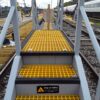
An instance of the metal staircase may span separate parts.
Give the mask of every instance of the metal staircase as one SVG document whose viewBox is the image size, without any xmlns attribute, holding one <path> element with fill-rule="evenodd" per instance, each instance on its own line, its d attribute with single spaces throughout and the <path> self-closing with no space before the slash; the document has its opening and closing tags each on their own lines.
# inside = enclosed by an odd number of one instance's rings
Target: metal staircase
<svg viewBox="0 0 100 100">
<path fill-rule="evenodd" d="M 88 21 L 83 7 L 84 1 L 85 0 L 79 0 L 78 9 L 77 27 L 76 30 L 76 39 L 75 48 L 72 47 L 66 35 L 61 31 L 53 29 L 54 30 L 38 30 L 37 23 L 38 22 L 36 18 L 37 15 L 36 6 L 35 0 L 32 0 L 33 12 L 33 32 L 30 36 L 30 39 L 27 39 L 25 45 L 21 51 L 21 49 L 18 32 L 18 22 L 16 4 L 16 0 L 11 0 L 11 10 L 13 10 L 14 15 L 13 17 L 14 33 L 16 45 L 16 55 L 13 62 L 12 69 L 10 75 L 9 81 L 7 86 L 6 93 L 4 100 L 91 100 L 91 99 L 86 79 L 81 59 L 79 55 L 80 42 L 81 32 L 81 26 L 82 16 L 86 18 L 87 19 L 84 18 L 85 21 Z M 64 0 L 60 0 L 60 4 L 62 1 L 62 5 Z M 97 43 L 98 50 L 100 50 L 100 49 Z M 61 24 L 62 22 L 61 21 L 57 24 Z M 90 37 L 92 38 L 93 33 Z M 63 11 L 63 5 L 62 6 L 61 5 Z M 60 18 L 60 13 L 58 17 Z M 91 29 L 89 25 L 90 31 Z M 90 39 L 93 41 L 95 40 Z M 96 53 L 98 54 L 97 50 Z M 94 41 L 93 44 L 95 43 Z M 100 99 L 95 99 L 98 100 Z"/>
<path fill-rule="evenodd" d="M 15 83 L 16 97 L 17 100 L 27 100 L 25 99 L 29 100 L 33 98 L 37 100 L 47 100 L 45 99 L 49 98 L 49 100 L 65 100 L 63 99 L 68 100 L 69 98 L 73 100 L 75 99 L 77 100 L 81 97 L 80 93 L 81 89 L 80 84 L 80 80 L 74 67 L 75 67 L 73 64 L 73 58 L 74 54 L 72 48 L 69 43 L 66 36 L 66 39 L 63 35 L 63 33 L 57 30 L 38 30 L 34 32 L 33 33 L 31 37 L 27 42 L 23 49 L 22 50 L 21 54 L 22 60 L 22 64 L 18 71 L 17 76 Z"/>
</svg>

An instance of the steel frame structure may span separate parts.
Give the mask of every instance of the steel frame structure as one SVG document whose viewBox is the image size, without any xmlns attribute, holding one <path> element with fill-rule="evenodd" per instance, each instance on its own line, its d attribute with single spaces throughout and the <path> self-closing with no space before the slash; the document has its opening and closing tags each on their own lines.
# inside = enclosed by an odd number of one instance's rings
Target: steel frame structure
<svg viewBox="0 0 100 100">
<path fill-rule="evenodd" d="M 57 14 L 56 27 L 58 29 L 63 30 L 63 16 L 64 8 L 63 10 L 64 4 L 64 0 L 58 0 L 57 5 L 57 11 L 58 9 Z"/>
<path fill-rule="evenodd" d="M 59 29 L 59 23 L 58 25 L 59 21 L 59 0 L 57 0 L 57 15 L 56 24 L 56 28 Z"/>
<path fill-rule="evenodd" d="M 92 42 L 94 49 L 95 49 L 98 60 L 100 61 L 100 48 L 95 36 L 92 28 L 90 24 L 87 16 L 85 11 L 84 4 L 84 0 L 79 0 L 78 3 L 77 21 L 76 32 L 75 46 L 74 51 L 75 52 L 73 64 L 74 64 L 77 70 L 81 83 L 81 92 L 82 98 L 80 99 L 85 100 L 91 100 L 91 99 L 88 86 L 86 79 L 85 74 L 83 67 L 82 61 L 79 55 L 80 47 L 81 30 L 82 28 L 82 18 L 84 19 L 87 29 L 89 33 L 90 38 Z M 7 32 L 7 30 L 11 21 L 12 21 L 13 25 L 14 32 L 14 36 L 16 45 L 16 55 L 14 59 L 11 72 L 6 91 L 6 94 L 4 100 L 13 100 L 15 99 L 14 96 L 16 92 L 14 86 L 15 88 L 15 82 L 18 70 L 21 66 L 22 65 L 21 63 L 21 59 L 22 59 L 20 55 L 21 49 L 19 34 L 18 16 L 17 12 L 16 1 L 17 0 L 10 0 L 11 4 L 11 8 L 8 16 L 4 25 L 4 27 L 0 35 L 0 47 L 2 47 L 3 43 L 4 40 Z M 63 18 L 63 0 L 60 0 L 58 8 L 58 13 L 57 24 L 57 28 L 61 30 L 62 30 Z M 35 0 L 32 0 L 32 9 L 34 10 L 33 13 L 33 25 L 36 27 L 33 27 L 33 31 L 34 30 L 38 29 L 37 10 L 36 4 Z M 100 79 L 99 81 L 97 91 L 96 97 L 95 100 L 100 100 L 100 94 L 99 96 L 100 90 Z"/>
<path fill-rule="evenodd" d="M 35 0 L 32 0 L 32 13 L 33 21 L 32 19 L 33 23 L 33 30 L 35 30 L 39 28 L 38 15 L 37 9 L 36 2 Z"/>
<path fill-rule="evenodd" d="M 85 10 L 84 3 L 86 1 L 82 0 L 79 0 L 78 3 L 77 18 L 76 34 L 75 45 L 75 49 L 74 50 L 76 59 L 81 58 L 79 57 L 80 47 L 80 41 L 81 37 L 82 23 L 82 18 L 84 20 L 88 33 L 90 37 L 90 39 L 95 50 L 96 54 L 97 57 L 99 62 L 100 62 L 100 47 L 97 41 L 96 37 L 94 33 L 91 25 L 88 18 Z M 99 96 L 100 92 L 100 77 L 99 79 L 97 89 L 95 100 L 100 100 L 100 94 Z M 85 96 L 86 98 L 84 99 L 89 100 L 91 99 L 89 99 L 90 97 L 89 96 L 91 95 L 87 94 L 89 95 Z M 84 78 L 83 82 L 84 82 L 85 79 L 86 81 L 85 77 L 82 76 L 82 74 L 81 72 L 79 76 Z M 88 90 L 90 89 L 86 90 L 88 91 L 84 91 L 85 94 L 85 92 L 89 93 L 90 92 Z M 83 88 L 85 88 L 87 87 L 84 87 L 84 84 L 82 83 Z M 83 70 L 78 71 L 80 72 Z M 83 67 L 82 63 L 81 64 Z M 82 89 L 84 90 L 86 89 Z M 87 98 L 88 96 L 88 99 Z"/>
<path fill-rule="evenodd" d="M 20 65 L 21 61 L 21 57 L 20 54 L 21 50 L 21 46 L 19 32 L 18 15 L 16 3 L 16 0 L 10 0 L 11 7 L 7 18 L 6 20 L 3 28 L 0 35 L 0 48 L 2 48 L 5 37 L 7 33 L 7 31 L 11 22 L 12 22 L 13 26 L 14 34 L 16 50 L 16 55 L 13 62 L 12 67 L 12 69 L 10 75 L 9 81 L 7 87 L 6 94 L 4 100 L 9 100 L 7 99 L 11 100 L 14 100 L 13 96 L 15 92 L 14 88 L 15 84 L 15 80 L 17 75 L 18 69 L 19 68 L 21 64 Z M 31 0 L 33 1 L 32 3 L 33 9 L 35 13 L 33 13 L 33 17 L 32 21 L 33 19 L 33 23 L 34 25 L 33 30 L 38 29 L 39 25 L 38 27 L 38 22 L 37 15 L 38 17 L 37 11 L 36 4 L 35 0 Z"/>
</svg>

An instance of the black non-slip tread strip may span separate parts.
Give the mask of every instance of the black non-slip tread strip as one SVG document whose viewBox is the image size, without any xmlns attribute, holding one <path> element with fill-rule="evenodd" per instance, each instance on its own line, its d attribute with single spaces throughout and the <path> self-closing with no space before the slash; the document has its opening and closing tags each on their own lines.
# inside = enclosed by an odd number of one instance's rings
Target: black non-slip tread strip
<svg viewBox="0 0 100 100">
<path fill-rule="evenodd" d="M 16 83 L 17 84 L 80 84 L 80 82 L 79 78 L 75 77 L 76 78 L 18 78 L 17 76 Z"/>
<path fill-rule="evenodd" d="M 49 56 L 47 55 L 52 56 L 73 56 L 74 54 L 74 52 L 21 52 L 21 55 L 24 56 Z"/>
</svg>

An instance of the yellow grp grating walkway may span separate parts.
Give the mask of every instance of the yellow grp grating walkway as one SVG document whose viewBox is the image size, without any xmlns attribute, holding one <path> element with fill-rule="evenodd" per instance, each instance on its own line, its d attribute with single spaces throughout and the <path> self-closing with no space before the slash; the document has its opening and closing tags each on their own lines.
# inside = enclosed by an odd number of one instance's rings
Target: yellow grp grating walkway
<svg viewBox="0 0 100 100">
<path fill-rule="evenodd" d="M 27 42 L 22 51 L 27 52 L 59 52 L 63 51 L 72 52 L 73 51 L 70 45 L 66 39 L 64 37 L 60 31 L 56 30 L 38 30 L 34 32 L 34 33 L 31 37 L 29 41 Z"/>
<path fill-rule="evenodd" d="M 31 96 L 18 96 L 17 95 L 16 100 L 80 100 L 79 96 L 77 95 L 33 95 Z"/>
<path fill-rule="evenodd" d="M 72 65 L 24 65 L 20 70 L 18 76 L 25 78 L 68 78 L 75 77 L 76 76 L 76 72 L 75 71 L 72 67 Z"/>
</svg>

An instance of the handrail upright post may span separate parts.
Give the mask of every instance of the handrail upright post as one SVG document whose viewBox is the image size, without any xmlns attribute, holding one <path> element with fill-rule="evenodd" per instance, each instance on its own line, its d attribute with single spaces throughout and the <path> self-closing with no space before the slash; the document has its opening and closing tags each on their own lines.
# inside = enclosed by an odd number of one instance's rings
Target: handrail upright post
<svg viewBox="0 0 100 100">
<path fill-rule="evenodd" d="M 38 11 L 36 6 L 36 24 L 37 30 L 39 27 L 38 16 Z"/>
<path fill-rule="evenodd" d="M 39 27 L 38 16 L 38 12 L 36 2 L 36 0 L 32 0 L 32 13 L 33 25 L 33 30 L 40 28 Z"/>
<path fill-rule="evenodd" d="M 16 3 L 16 0 L 10 0 L 11 6 L 14 6 L 15 8 L 14 14 L 12 20 L 13 27 L 14 35 L 15 43 L 16 45 L 15 44 L 16 48 L 16 55 L 20 55 L 21 49 L 20 35 L 19 32 L 19 26 L 18 15 Z"/>
<path fill-rule="evenodd" d="M 35 18 L 36 14 L 35 13 L 35 0 L 32 0 L 32 21 L 33 23 L 32 30 L 35 30 L 36 28 L 36 22 Z"/>
<path fill-rule="evenodd" d="M 95 33 L 93 31 L 91 24 L 89 23 L 89 19 L 88 18 L 84 7 L 82 5 L 80 8 L 81 13 L 85 23 L 88 33 L 90 37 L 90 39 L 94 48 L 94 49 L 96 53 L 97 58 L 100 64 L 100 47 L 95 35 Z M 100 100 L 100 77 L 99 75 L 98 83 L 97 87 L 96 92 L 95 100 Z"/>
<path fill-rule="evenodd" d="M 61 0 L 60 11 L 60 30 L 64 29 L 63 28 L 63 10 L 64 4 L 64 0 Z"/>
<path fill-rule="evenodd" d="M 57 1 L 57 6 L 56 10 L 57 8 L 56 12 L 57 10 L 56 19 L 56 29 L 58 29 L 58 21 L 57 23 L 58 19 L 58 0 Z"/>
<path fill-rule="evenodd" d="M 12 20 L 13 27 L 14 33 L 15 42 L 16 46 L 15 44 L 16 48 L 16 55 L 13 62 L 11 71 L 7 86 L 6 90 L 6 94 L 5 95 L 4 100 L 15 100 L 16 97 L 15 96 L 16 93 L 15 88 L 15 82 L 18 71 L 19 65 L 20 67 L 21 59 L 20 53 L 21 49 L 21 46 L 19 34 L 19 26 L 18 15 L 16 3 L 16 0 L 10 0 L 11 6 L 14 6 L 15 8 L 14 14 Z"/>
<path fill-rule="evenodd" d="M 75 59 L 77 64 L 77 68 L 79 76 L 81 83 L 81 87 L 83 95 L 83 100 L 91 100 L 90 92 L 89 91 L 88 84 L 86 78 L 85 72 L 83 66 L 82 61 L 79 55 L 80 51 L 80 44 L 81 38 L 82 24 L 82 15 L 80 9 L 81 6 L 84 6 L 84 0 L 78 0 L 78 4 L 77 15 L 77 22 L 76 26 L 75 39 L 75 47 L 74 45 Z"/>
<path fill-rule="evenodd" d="M 84 4 L 84 0 L 79 0 L 78 3 L 77 16 L 77 22 L 76 26 L 75 39 L 75 45 L 74 49 L 75 55 L 79 55 L 80 49 L 80 43 L 81 37 L 82 23 L 82 16 L 80 10 L 80 6 L 83 6 Z"/>
<path fill-rule="evenodd" d="M 59 25 L 60 15 L 60 0 L 58 0 L 58 2 L 57 11 L 58 9 L 57 13 L 58 11 L 57 16 L 57 20 L 56 25 L 57 29 L 59 29 Z"/>
<path fill-rule="evenodd" d="M 34 0 L 34 4 L 35 8 L 34 13 L 35 13 L 35 17 L 36 29 L 38 29 L 38 14 L 37 9 L 36 0 Z"/>
</svg>

